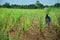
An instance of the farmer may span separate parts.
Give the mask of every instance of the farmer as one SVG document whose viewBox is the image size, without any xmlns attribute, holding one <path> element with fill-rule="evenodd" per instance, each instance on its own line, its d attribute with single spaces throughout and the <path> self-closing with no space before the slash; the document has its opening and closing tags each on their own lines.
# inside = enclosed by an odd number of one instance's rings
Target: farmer
<svg viewBox="0 0 60 40">
<path fill-rule="evenodd" d="M 50 20 L 51 22 L 50 15 L 49 17 L 47 13 L 45 18 L 47 26 L 51 25 L 50 24 Z"/>
</svg>

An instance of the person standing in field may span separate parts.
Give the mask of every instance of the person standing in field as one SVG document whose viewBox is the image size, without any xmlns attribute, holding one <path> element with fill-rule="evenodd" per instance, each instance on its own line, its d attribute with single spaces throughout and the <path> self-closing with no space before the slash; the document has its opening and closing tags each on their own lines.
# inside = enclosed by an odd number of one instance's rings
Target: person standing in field
<svg viewBox="0 0 60 40">
<path fill-rule="evenodd" d="M 45 19 L 47 26 L 51 25 L 50 24 L 51 20 L 49 15 L 47 13 Z"/>
</svg>

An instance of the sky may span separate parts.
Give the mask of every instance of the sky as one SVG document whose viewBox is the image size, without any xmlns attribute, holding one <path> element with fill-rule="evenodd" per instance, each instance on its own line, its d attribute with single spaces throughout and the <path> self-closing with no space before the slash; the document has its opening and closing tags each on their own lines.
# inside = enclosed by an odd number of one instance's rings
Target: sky
<svg viewBox="0 0 60 40">
<path fill-rule="evenodd" d="M 0 5 L 1 5 L 7 2 L 7 3 L 14 4 L 23 5 L 34 4 L 35 4 L 37 0 L 5 0 L 0 0 Z M 40 1 L 41 4 L 46 5 L 54 5 L 56 3 L 60 3 L 60 0 L 39 0 L 37 1 Z"/>
</svg>

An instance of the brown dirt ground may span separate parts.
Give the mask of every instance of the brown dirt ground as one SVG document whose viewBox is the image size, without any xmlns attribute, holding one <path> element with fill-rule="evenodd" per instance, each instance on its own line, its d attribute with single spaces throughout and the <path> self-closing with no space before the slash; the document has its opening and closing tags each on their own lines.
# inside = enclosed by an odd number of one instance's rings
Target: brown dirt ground
<svg viewBox="0 0 60 40">
<path fill-rule="evenodd" d="M 56 37 L 59 37 L 57 35 L 57 31 L 55 30 L 57 30 L 55 26 L 51 25 L 53 24 L 51 22 L 49 27 L 46 27 L 46 24 L 44 27 L 44 31 L 42 32 L 40 32 L 39 27 L 39 17 L 37 17 L 39 16 L 35 17 L 31 24 L 31 26 L 28 32 L 27 30 L 23 35 L 19 35 L 19 39 L 18 40 L 60 40 Z M 17 40 L 15 38 L 16 36 L 16 34 L 19 30 L 18 29 L 20 28 L 17 27 L 15 27 L 8 32 L 10 38 L 11 34 L 12 36 L 12 40 Z"/>
</svg>

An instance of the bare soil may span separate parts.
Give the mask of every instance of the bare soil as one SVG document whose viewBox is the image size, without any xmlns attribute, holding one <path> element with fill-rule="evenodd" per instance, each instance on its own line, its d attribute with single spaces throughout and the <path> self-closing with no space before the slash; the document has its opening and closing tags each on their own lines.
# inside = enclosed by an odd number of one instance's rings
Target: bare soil
<svg viewBox="0 0 60 40">
<path fill-rule="evenodd" d="M 19 36 L 18 40 L 56 40 L 60 40 L 60 39 L 58 39 L 57 30 L 57 29 L 53 24 L 51 21 L 49 28 L 48 26 L 47 28 L 45 24 L 44 29 L 45 30 L 41 32 L 39 28 L 39 21 L 40 17 L 38 16 L 36 17 L 35 17 L 31 24 L 30 29 L 28 31 L 24 32 L 24 34 L 23 35 L 19 34 Z M 15 37 L 16 37 L 16 33 L 19 32 L 19 28 L 15 26 L 15 27 L 11 29 L 8 33 L 9 37 L 11 36 L 12 40 L 16 40 Z M 24 22 L 23 19 L 22 21 Z"/>
</svg>

